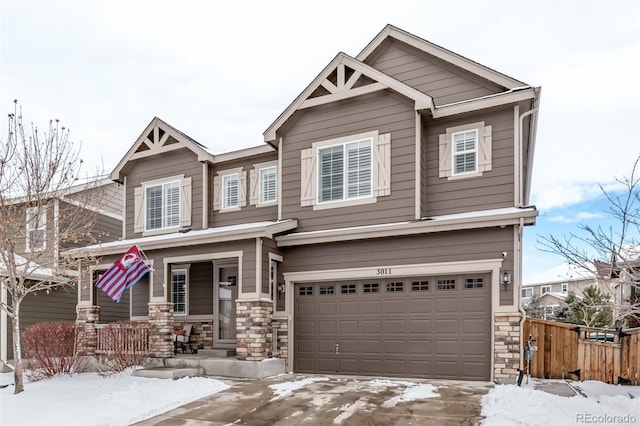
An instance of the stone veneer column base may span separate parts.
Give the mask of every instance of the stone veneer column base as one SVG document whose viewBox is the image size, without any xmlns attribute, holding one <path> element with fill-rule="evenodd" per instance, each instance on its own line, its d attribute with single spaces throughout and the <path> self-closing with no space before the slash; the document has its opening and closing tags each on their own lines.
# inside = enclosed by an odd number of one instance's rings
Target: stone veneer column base
<svg viewBox="0 0 640 426">
<path fill-rule="evenodd" d="M 96 352 L 97 342 L 97 332 L 96 325 L 99 321 L 100 313 L 100 307 L 91 305 L 89 306 L 77 306 L 76 311 L 77 315 L 76 320 L 77 334 L 77 342 L 76 351 L 79 356 L 94 356 Z"/>
<path fill-rule="evenodd" d="M 152 327 L 149 338 L 149 356 L 157 358 L 169 358 L 173 357 L 173 343 L 172 339 L 173 321 L 173 304 L 169 302 L 152 302 L 148 304 L 149 316 L 149 322 Z"/>
<path fill-rule="evenodd" d="M 521 340 L 520 331 L 520 325 L 521 315 L 518 311 L 517 313 L 501 313 L 495 315 L 494 328 L 495 332 L 494 349 L 494 381 L 498 383 L 514 383 L 517 377 L 518 370 L 520 367 L 520 344 Z"/>
<path fill-rule="evenodd" d="M 261 361 L 271 357 L 272 343 L 272 327 L 271 322 L 272 318 L 273 302 L 269 301 L 254 301 L 236 300 L 236 354 L 238 360 Z"/>
</svg>

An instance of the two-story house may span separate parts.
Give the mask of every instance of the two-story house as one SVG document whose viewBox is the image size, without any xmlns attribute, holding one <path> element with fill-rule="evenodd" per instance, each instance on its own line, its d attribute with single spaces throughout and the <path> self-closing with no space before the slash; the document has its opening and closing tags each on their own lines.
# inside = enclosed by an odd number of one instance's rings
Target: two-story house
<svg viewBox="0 0 640 426">
<path fill-rule="evenodd" d="M 286 371 L 501 381 L 515 376 L 521 358 L 520 327 L 521 242 L 523 227 L 534 223 L 538 211 L 528 204 L 538 102 L 540 90 L 392 26 L 387 26 L 355 57 L 339 52 L 264 132 L 264 145 L 217 155 L 162 120 L 153 119 L 110 175 L 124 186 L 124 240 L 90 247 L 90 253 L 103 256 L 102 264 L 83 267 L 77 319 L 89 325 L 101 320 L 94 285 L 101 273 L 134 244 L 140 247 L 154 270 L 128 291 L 130 318 L 155 324 L 151 348 L 156 357 L 172 357 L 171 329 L 192 322 L 198 347 L 236 350 L 238 359 L 256 362 L 276 355 L 286 361 Z M 84 351 L 91 355 L 90 341 Z"/>
<path fill-rule="evenodd" d="M 15 262 L 19 273 L 24 273 L 27 279 L 32 282 L 45 281 L 59 283 L 64 285 L 45 294 L 36 292 L 27 295 L 20 306 L 20 327 L 22 331 L 35 323 L 58 321 L 75 321 L 76 317 L 77 294 L 73 286 L 77 277 L 77 271 L 69 270 L 61 259 L 61 252 L 84 244 L 82 240 L 75 241 L 63 240 L 69 226 L 69 221 L 87 219 L 94 223 L 91 240 L 110 241 L 121 238 L 122 220 L 121 187 L 109 179 L 104 178 L 97 181 L 80 183 L 50 197 L 45 197 L 44 202 L 30 206 L 23 205 L 22 200 L 17 199 L 13 205 L 17 208 L 11 213 L 20 224 L 14 227 L 15 234 L 9 236 L 15 240 L 16 253 Z M 13 338 L 11 320 L 3 309 L 0 314 L 0 370 L 5 370 L 8 364 L 13 358 Z M 1 301 L 11 306 L 11 297 L 4 285 L 0 291 Z M 0 255 L 0 278 L 9 276 L 7 268 Z"/>
</svg>

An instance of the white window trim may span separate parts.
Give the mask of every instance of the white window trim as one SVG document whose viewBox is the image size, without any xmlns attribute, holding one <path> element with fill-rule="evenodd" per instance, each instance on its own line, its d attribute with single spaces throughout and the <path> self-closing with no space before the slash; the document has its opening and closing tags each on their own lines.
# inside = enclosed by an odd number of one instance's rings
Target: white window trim
<svg viewBox="0 0 640 426">
<path fill-rule="evenodd" d="M 568 283 L 562 283 L 561 286 L 561 292 L 564 293 L 568 293 Z"/>
<path fill-rule="evenodd" d="M 546 293 L 551 293 L 552 289 L 552 286 L 550 285 L 544 285 L 546 286 L 541 286 L 541 295 L 548 294 Z M 545 291 L 546 290 L 548 291 Z"/>
<path fill-rule="evenodd" d="M 222 213 L 240 211 L 246 204 L 246 173 L 243 169 L 243 167 L 239 167 L 231 169 L 219 171 L 214 178 L 214 191 L 213 195 L 214 203 L 214 211 Z M 238 205 L 233 207 L 224 207 L 224 201 L 225 190 L 224 181 L 226 176 L 237 175 L 238 183 Z"/>
<path fill-rule="evenodd" d="M 182 227 L 190 226 L 191 222 L 191 198 L 191 177 L 187 177 L 183 174 L 159 179 L 144 181 L 138 186 L 134 188 L 134 232 L 140 233 L 144 236 L 150 236 L 164 234 L 176 231 Z M 147 205 L 146 188 L 178 181 L 179 187 L 179 197 L 178 201 L 179 205 L 179 220 L 177 226 L 147 230 L 146 217 L 146 209 Z M 140 204 L 137 204 L 138 197 L 140 197 Z M 139 220 L 138 215 L 142 215 Z"/>
<path fill-rule="evenodd" d="M 164 232 L 168 230 L 178 229 L 180 227 L 181 207 L 180 195 L 181 189 L 181 180 L 170 180 L 162 183 L 146 185 L 143 185 L 144 221 L 144 233 L 157 232 Z M 161 186 L 162 196 L 162 226 L 158 228 L 149 229 L 147 221 L 147 212 L 148 204 L 147 189 Z M 178 188 L 178 225 L 172 226 L 164 226 L 165 216 L 164 189 L 165 185 L 170 185 L 172 184 L 176 184 Z"/>
<path fill-rule="evenodd" d="M 446 128 L 446 132 L 439 135 L 439 177 L 451 180 L 479 177 L 485 172 L 492 170 L 492 125 L 485 126 L 485 122 L 483 121 Z M 454 174 L 454 160 L 453 134 L 476 130 L 476 171 Z"/>
<path fill-rule="evenodd" d="M 277 204 L 278 196 L 278 178 L 277 167 L 274 163 L 273 165 L 264 166 L 264 167 L 257 168 L 257 175 L 258 195 L 257 206 L 264 206 L 273 205 Z M 273 200 L 263 201 L 263 195 L 262 172 L 268 170 L 273 168 L 275 176 L 275 195 Z"/>
<path fill-rule="evenodd" d="M 527 299 L 532 297 L 533 295 L 533 288 L 531 287 L 523 287 L 522 290 L 523 293 L 529 293 L 532 295 L 526 296 L 522 296 L 523 299 Z"/>
<path fill-rule="evenodd" d="M 225 211 L 236 210 L 240 209 L 240 173 L 230 173 L 221 176 L 222 191 L 221 210 Z M 237 195 L 236 204 L 232 205 L 227 205 L 227 184 L 230 179 L 235 177 L 235 180 L 237 188 Z"/>
<path fill-rule="evenodd" d="M 452 172 L 452 176 L 458 176 L 474 174 L 478 174 L 478 161 L 479 139 L 479 132 L 477 128 L 455 132 L 451 134 L 451 140 L 452 146 L 451 150 Z M 474 143 L 474 148 L 472 151 L 474 155 L 474 170 L 470 171 L 462 172 L 456 172 L 456 156 L 469 154 L 471 152 L 467 150 L 463 150 L 462 152 L 456 152 L 454 140 L 456 135 L 469 133 L 472 132 L 475 134 Z"/>
<path fill-rule="evenodd" d="M 283 257 L 277 254 L 269 253 L 268 257 L 269 259 L 269 274 L 270 272 L 272 262 L 276 262 L 276 269 L 275 280 L 272 281 L 271 275 L 269 276 L 270 284 L 270 289 L 273 288 L 273 297 L 270 298 L 273 302 L 273 306 L 272 310 L 274 318 L 286 318 L 288 313 L 287 309 L 286 298 L 286 292 L 285 294 L 284 311 L 277 311 L 277 297 L 278 275 L 278 264 L 281 265 L 283 261 Z M 286 286 L 284 286 L 284 280 L 281 284 L 285 287 L 283 290 L 286 290 Z"/>
<path fill-rule="evenodd" d="M 190 265 L 182 265 L 171 269 L 171 295 L 172 301 L 171 299 L 172 306 L 175 306 L 175 302 L 173 300 L 173 274 L 176 272 L 183 272 L 185 276 L 185 304 L 184 302 L 185 308 L 184 313 L 176 313 L 174 307 L 174 316 L 188 316 L 189 314 L 189 269 Z"/>
<path fill-rule="evenodd" d="M 45 206 L 35 207 L 31 207 L 27 208 L 26 213 L 26 227 L 25 252 L 41 252 L 45 250 L 47 245 L 47 237 L 46 232 L 47 218 L 46 204 Z M 31 232 L 38 232 L 43 230 L 43 243 L 41 248 L 31 248 Z M 36 222 L 36 226 L 32 228 L 30 225 L 34 222 L 29 220 L 30 212 L 36 211 L 41 210 Z M 41 216 L 43 219 L 43 223 L 44 224 L 40 225 L 40 220 Z"/>
</svg>

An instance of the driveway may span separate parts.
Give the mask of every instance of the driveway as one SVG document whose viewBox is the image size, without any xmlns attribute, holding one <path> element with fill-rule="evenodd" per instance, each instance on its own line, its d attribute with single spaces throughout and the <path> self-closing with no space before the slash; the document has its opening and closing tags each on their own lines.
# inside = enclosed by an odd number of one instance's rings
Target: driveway
<svg viewBox="0 0 640 426">
<path fill-rule="evenodd" d="M 170 426 L 187 425 L 332 425 L 474 425 L 480 423 L 480 398 L 494 386 L 490 382 L 476 382 L 425 380 L 378 379 L 371 377 L 337 376 L 323 376 L 288 374 L 267 379 L 241 382 L 229 382 L 232 387 L 227 390 L 188 404 L 137 424 Z"/>
</svg>

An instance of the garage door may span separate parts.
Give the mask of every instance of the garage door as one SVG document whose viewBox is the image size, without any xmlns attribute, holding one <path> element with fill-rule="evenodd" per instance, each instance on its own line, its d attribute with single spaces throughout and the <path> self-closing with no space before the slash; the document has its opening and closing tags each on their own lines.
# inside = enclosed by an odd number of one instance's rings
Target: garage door
<svg viewBox="0 0 640 426">
<path fill-rule="evenodd" d="M 295 285 L 294 348 L 294 368 L 296 372 L 311 373 L 329 373 L 474 380 L 490 380 L 490 274 L 446 276 L 380 280 L 310 283 L 301 283 Z"/>
</svg>

